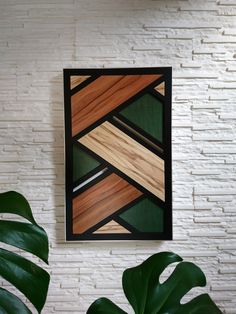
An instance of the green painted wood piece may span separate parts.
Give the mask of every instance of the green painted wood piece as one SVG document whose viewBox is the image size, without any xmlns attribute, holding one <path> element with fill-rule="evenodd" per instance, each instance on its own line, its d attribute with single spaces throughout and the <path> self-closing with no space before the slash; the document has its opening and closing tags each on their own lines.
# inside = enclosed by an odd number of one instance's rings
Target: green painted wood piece
<svg viewBox="0 0 236 314">
<path fill-rule="evenodd" d="M 163 141 L 163 104 L 156 98 L 150 94 L 146 94 L 141 97 L 129 105 L 119 113 L 142 129 L 155 138 L 161 142 Z"/>
<path fill-rule="evenodd" d="M 163 209 L 147 198 L 145 198 L 140 201 L 132 207 L 126 211 L 121 214 L 120 213 L 120 217 L 141 232 L 163 232 Z"/>
<path fill-rule="evenodd" d="M 84 151 L 77 145 L 75 143 L 73 146 L 73 180 L 74 182 L 82 177 L 98 166 L 100 165 L 100 163 Z"/>
</svg>

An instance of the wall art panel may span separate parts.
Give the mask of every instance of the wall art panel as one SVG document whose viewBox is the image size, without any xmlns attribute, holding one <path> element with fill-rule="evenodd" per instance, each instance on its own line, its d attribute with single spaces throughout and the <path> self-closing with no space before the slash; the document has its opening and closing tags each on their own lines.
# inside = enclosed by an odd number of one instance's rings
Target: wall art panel
<svg viewBox="0 0 236 314">
<path fill-rule="evenodd" d="M 65 124 L 66 195 L 66 237 L 67 241 L 78 240 L 149 240 L 153 239 L 168 240 L 172 239 L 172 191 L 171 168 L 171 68 L 159 68 L 98 69 L 64 69 Z"/>
</svg>

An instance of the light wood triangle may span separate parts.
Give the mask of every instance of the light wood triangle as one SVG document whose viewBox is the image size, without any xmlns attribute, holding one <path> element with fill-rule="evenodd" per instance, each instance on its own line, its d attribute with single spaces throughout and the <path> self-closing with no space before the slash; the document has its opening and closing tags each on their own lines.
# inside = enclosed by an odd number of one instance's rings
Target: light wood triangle
<svg viewBox="0 0 236 314">
<path fill-rule="evenodd" d="M 156 86 L 154 89 L 162 95 L 165 96 L 165 83 L 163 80 L 163 82 Z"/>
<path fill-rule="evenodd" d="M 70 79 L 70 88 L 72 89 L 79 85 L 92 76 L 71 76 Z"/>
<path fill-rule="evenodd" d="M 129 231 L 122 226 L 117 223 L 113 220 L 112 220 L 94 232 L 92 233 L 96 234 L 100 234 L 113 233 L 130 233 L 130 231 Z"/>
</svg>

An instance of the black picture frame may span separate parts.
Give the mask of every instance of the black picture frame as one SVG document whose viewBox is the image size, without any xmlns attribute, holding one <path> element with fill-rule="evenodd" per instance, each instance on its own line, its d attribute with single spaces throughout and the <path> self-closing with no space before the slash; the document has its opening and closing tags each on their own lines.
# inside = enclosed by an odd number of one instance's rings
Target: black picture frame
<svg viewBox="0 0 236 314">
<path fill-rule="evenodd" d="M 172 127 L 171 118 L 172 104 L 171 106 L 172 92 L 172 67 L 150 67 L 148 68 L 120 68 L 98 69 L 94 68 L 82 69 L 64 69 L 64 96 L 65 138 L 65 177 L 66 195 L 65 199 L 66 215 L 66 241 L 126 240 L 172 240 L 173 236 L 172 231 L 172 156 L 171 133 Z M 83 192 L 83 188 L 78 192 L 73 192 L 74 185 L 73 180 L 73 154 L 72 150 L 73 144 L 79 138 L 85 134 L 84 130 L 74 137 L 72 135 L 71 112 L 71 96 L 75 93 L 100 76 L 109 75 L 144 75 L 147 74 L 161 74 L 160 84 L 163 80 L 165 83 L 165 96 L 155 92 L 155 97 L 160 100 L 163 104 L 164 125 L 163 130 L 163 141 L 162 145 L 163 149 L 161 156 L 165 163 L 165 203 L 148 191 L 144 189 L 137 184 L 138 188 L 153 201 L 162 206 L 164 210 L 164 228 L 163 232 L 136 232 L 135 230 L 129 234 L 92 234 L 93 229 L 99 228 L 99 223 L 91 230 L 82 234 L 73 234 L 72 215 L 72 201 L 74 196 Z M 83 75 L 92 77 L 75 88 L 71 89 L 70 82 L 71 76 L 80 76 Z M 116 109 L 111 112 L 88 128 L 86 128 L 86 133 L 99 125 L 102 121 L 109 120 Z M 120 171 L 114 167 L 108 164 L 110 170 L 113 171 L 128 181 L 129 179 Z M 148 91 L 153 92 L 153 83 L 141 91 L 138 96 L 139 97 Z M 145 146 L 146 144 L 131 134 L 128 134 L 141 144 Z M 96 184 L 96 180 L 89 184 Z M 148 149 L 153 150 L 149 145 Z M 136 183 L 132 181 L 134 187 Z M 84 151 L 87 148 L 83 147 Z M 99 159 L 100 156 L 95 157 Z M 158 152 L 154 152 L 158 155 Z"/>
</svg>

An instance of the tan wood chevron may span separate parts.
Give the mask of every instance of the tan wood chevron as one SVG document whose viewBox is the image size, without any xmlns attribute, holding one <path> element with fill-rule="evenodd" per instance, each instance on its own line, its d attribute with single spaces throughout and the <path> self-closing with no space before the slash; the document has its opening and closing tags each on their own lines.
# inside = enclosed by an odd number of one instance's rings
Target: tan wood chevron
<svg viewBox="0 0 236 314">
<path fill-rule="evenodd" d="M 106 218 L 138 197 L 142 195 L 142 192 L 137 189 L 126 181 L 117 175 L 113 173 L 107 177 L 86 190 L 73 199 L 73 234 L 80 234 L 84 232 L 101 221 Z"/>
<path fill-rule="evenodd" d="M 105 122 L 81 138 L 78 141 L 110 163 L 151 192 L 162 200 L 165 201 L 164 178 L 164 161 L 159 157 L 131 138 L 109 122 Z"/>
<path fill-rule="evenodd" d="M 140 91 L 162 76 L 157 74 L 149 75 L 113 75 L 101 76 L 82 89 L 71 97 L 72 126 L 72 135 L 74 136 L 84 129 L 92 124 L 139 92 Z"/>
<path fill-rule="evenodd" d="M 77 86 L 79 85 L 86 80 L 92 76 L 71 76 L 70 79 L 70 88 L 72 89 Z"/>
<path fill-rule="evenodd" d="M 126 229 L 113 220 L 112 220 L 94 232 L 92 233 L 96 234 L 117 233 L 121 234 L 122 233 L 132 233 Z"/>
<path fill-rule="evenodd" d="M 165 82 L 160 83 L 162 84 L 157 85 L 154 89 L 162 95 L 165 96 Z"/>
</svg>

